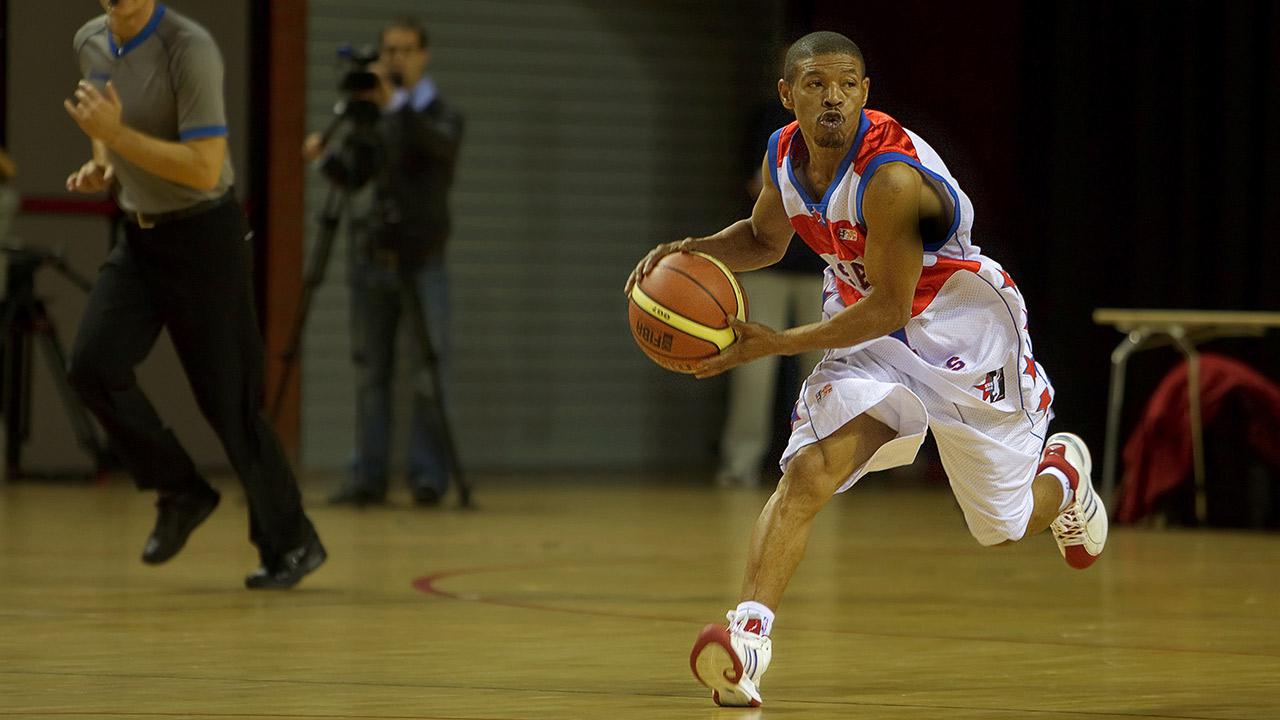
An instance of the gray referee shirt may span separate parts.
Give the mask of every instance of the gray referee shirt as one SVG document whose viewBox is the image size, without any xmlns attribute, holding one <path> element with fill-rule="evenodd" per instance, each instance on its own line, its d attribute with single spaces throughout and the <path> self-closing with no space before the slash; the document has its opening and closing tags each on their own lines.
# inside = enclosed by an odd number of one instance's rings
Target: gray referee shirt
<svg viewBox="0 0 1280 720">
<path fill-rule="evenodd" d="M 83 78 L 102 90 L 110 79 L 123 103 L 123 121 L 128 127 L 161 140 L 178 142 L 227 135 L 223 84 L 224 70 L 221 55 L 211 35 L 197 23 L 157 3 L 154 15 L 139 34 L 119 47 L 108 29 L 105 15 L 88 22 L 76 35 L 74 44 Z M 119 202 L 125 211 L 152 214 L 172 212 L 223 196 L 234 181 L 229 152 L 216 188 L 204 192 L 157 177 L 109 151 L 109 157 L 121 187 Z"/>
</svg>

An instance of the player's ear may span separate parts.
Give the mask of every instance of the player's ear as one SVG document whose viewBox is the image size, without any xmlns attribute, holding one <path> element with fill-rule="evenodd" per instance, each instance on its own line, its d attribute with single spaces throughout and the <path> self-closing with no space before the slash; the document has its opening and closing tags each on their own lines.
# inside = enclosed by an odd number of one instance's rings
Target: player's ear
<svg viewBox="0 0 1280 720">
<path fill-rule="evenodd" d="M 788 82 L 784 79 L 779 79 L 778 84 L 778 92 L 783 106 L 788 109 L 794 111 L 794 104 L 792 99 L 791 88 Z"/>
</svg>

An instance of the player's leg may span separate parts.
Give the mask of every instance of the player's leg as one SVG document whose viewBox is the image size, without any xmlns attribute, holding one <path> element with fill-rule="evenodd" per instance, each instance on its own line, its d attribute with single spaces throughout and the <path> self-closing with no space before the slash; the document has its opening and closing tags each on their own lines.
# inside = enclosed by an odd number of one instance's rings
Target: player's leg
<svg viewBox="0 0 1280 720">
<path fill-rule="evenodd" d="M 814 518 L 838 489 L 884 445 L 896 437 L 897 432 L 868 415 L 859 415 L 827 438 L 803 448 L 792 457 L 776 489 L 758 518 L 752 536 L 738 609 L 728 614 L 729 626 L 708 625 L 698 637 L 691 655 L 691 667 L 696 677 L 712 689 L 715 704 L 734 706 L 758 706 L 762 702 L 757 685 L 771 659 L 770 627 L 781 596 L 804 555 Z"/>
<path fill-rule="evenodd" d="M 948 415 L 943 407 L 931 407 L 931 425 L 947 475 L 973 536 L 985 546 L 1007 545 L 1030 537 L 1052 526 L 1062 554 L 1073 567 L 1082 568 L 1093 563 L 1106 541 L 1106 513 L 1090 482 L 1091 464 L 1087 447 L 1078 437 L 1064 432 L 1050 437 L 1042 450 L 1040 439 L 1050 420 L 1044 412 L 1030 426 L 1025 415 L 1017 412 L 994 421 L 970 410 L 963 418 L 957 413 Z"/>
<path fill-rule="evenodd" d="M 801 449 L 791 460 L 776 489 L 757 519 L 751 540 L 740 600 L 756 602 L 775 610 L 804 553 L 814 519 L 819 511 L 855 471 L 868 462 L 878 449 L 896 437 L 897 432 L 869 415 L 862 415 L 853 419 L 829 437 Z"/>
<path fill-rule="evenodd" d="M 821 362 L 803 388 L 791 440 L 782 461 L 784 476 L 758 518 L 748 550 L 748 561 L 739 605 L 727 614 L 728 626 L 708 625 L 696 640 L 690 663 L 696 677 L 713 690 L 713 699 L 720 705 L 751 706 L 760 705 L 759 682 L 771 659 L 773 613 L 806 548 L 814 518 L 831 496 L 852 486 L 863 474 L 911 463 L 927 428 L 928 420 L 923 403 L 898 380 L 893 369 L 857 356 Z"/>
</svg>

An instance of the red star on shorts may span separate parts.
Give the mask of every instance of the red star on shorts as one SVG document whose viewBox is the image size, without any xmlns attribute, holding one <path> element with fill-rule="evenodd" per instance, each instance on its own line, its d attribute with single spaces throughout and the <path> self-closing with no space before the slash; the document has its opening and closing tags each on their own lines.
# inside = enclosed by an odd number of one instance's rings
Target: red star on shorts
<svg viewBox="0 0 1280 720">
<path fill-rule="evenodd" d="M 1038 375 L 1034 360 L 1029 356 L 1024 356 L 1024 360 L 1026 361 L 1026 368 L 1023 373 L 1031 376 L 1033 380 L 1038 379 Z"/>
<path fill-rule="evenodd" d="M 1003 278 L 1003 282 L 1002 289 L 1013 287 L 1016 288 L 1016 284 L 1008 272 L 1002 269 L 1000 272 Z"/>
<path fill-rule="evenodd" d="M 1041 393 L 1039 405 L 1037 409 L 1038 412 L 1044 412 L 1049 408 L 1052 398 L 1049 389 L 1047 388 Z"/>
</svg>

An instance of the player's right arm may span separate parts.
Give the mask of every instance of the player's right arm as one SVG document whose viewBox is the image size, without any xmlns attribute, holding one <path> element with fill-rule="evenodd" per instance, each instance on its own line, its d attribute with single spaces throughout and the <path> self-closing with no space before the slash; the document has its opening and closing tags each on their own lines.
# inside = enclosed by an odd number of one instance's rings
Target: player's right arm
<svg viewBox="0 0 1280 720">
<path fill-rule="evenodd" d="M 92 144 L 91 159 L 82 166 L 78 171 L 74 172 L 66 179 L 66 190 L 89 194 L 101 192 L 110 187 L 115 171 L 108 161 L 105 146 L 99 141 L 93 139 Z"/>
<path fill-rule="evenodd" d="M 700 238 L 690 238 L 657 246 L 641 260 L 628 278 L 624 291 L 628 296 L 635 284 L 650 272 L 662 257 L 675 252 L 699 251 L 715 257 L 735 272 L 751 271 L 772 265 L 784 256 L 794 232 L 784 208 L 780 190 L 773 184 L 766 155 L 762 171 L 763 187 L 757 198 L 750 218 L 741 220 L 713 235 Z"/>
</svg>

